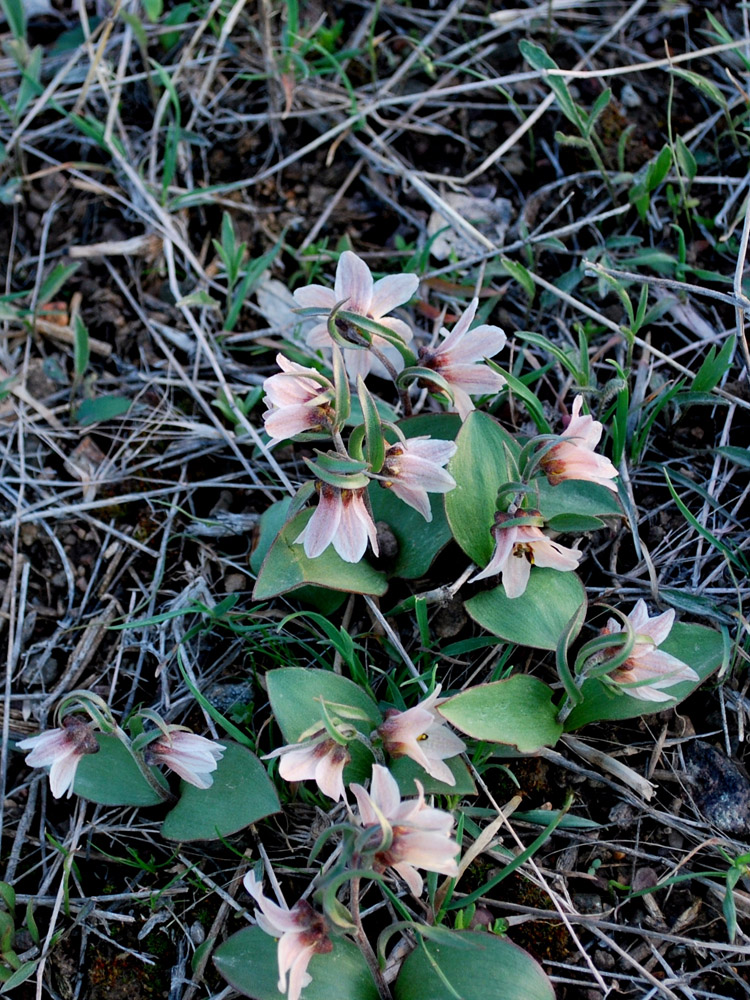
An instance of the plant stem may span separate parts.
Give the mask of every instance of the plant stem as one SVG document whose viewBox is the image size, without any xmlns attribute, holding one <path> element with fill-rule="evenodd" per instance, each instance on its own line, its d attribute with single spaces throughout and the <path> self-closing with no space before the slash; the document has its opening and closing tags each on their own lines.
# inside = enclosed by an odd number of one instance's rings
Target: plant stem
<svg viewBox="0 0 750 1000">
<path fill-rule="evenodd" d="M 360 909 L 360 877 L 351 878 L 350 887 L 350 910 L 356 929 L 355 937 L 369 967 L 375 981 L 381 1000 L 392 1000 L 390 989 L 383 977 L 377 958 L 367 937 L 362 924 Z"/>
</svg>

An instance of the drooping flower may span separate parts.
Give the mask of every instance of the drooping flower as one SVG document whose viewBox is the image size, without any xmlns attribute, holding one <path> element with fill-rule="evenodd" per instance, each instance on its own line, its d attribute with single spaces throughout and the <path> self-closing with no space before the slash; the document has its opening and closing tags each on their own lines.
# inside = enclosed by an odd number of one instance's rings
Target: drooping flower
<svg viewBox="0 0 750 1000">
<path fill-rule="evenodd" d="M 611 481 L 618 475 L 617 470 L 610 460 L 604 456 L 596 454 L 594 450 L 600 441 L 604 426 L 589 415 L 581 415 L 582 396 L 578 395 L 574 400 L 570 422 L 561 435 L 561 440 L 546 452 L 540 463 L 551 484 L 555 485 L 565 480 L 584 480 L 600 484 L 615 492 L 618 487 Z"/>
<path fill-rule="evenodd" d="M 213 774 L 227 747 L 211 740 L 193 733 L 178 729 L 171 729 L 168 734 L 164 734 L 148 746 L 146 753 L 146 759 L 149 764 L 158 764 L 167 766 L 185 781 L 194 786 L 203 789 L 209 788 L 213 783 Z"/>
<path fill-rule="evenodd" d="M 327 734 L 327 730 L 321 730 L 309 739 L 282 747 L 264 756 L 263 760 L 280 757 L 279 774 L 286 781 L 295 781 L 314 780 L 322 792 L 335 801 L 345 798 L 343 778 L 343 770 L 350 760 L 351 756 L 346 746 L 339 743 Z"/>
<path fill-rule="evenodd" d="M 453 441 L 434 439 L 425 436 L 408 439 L 388 447 L 381 473 L 387 480 L 381 484 L 392 490 L 395 495 L 421 513 L 428 522 L 432 520 L 432 513 L 427 492 L 446 493 L 455 487 L 455 480 L 443 467 L 453 455 L 457 447 Z"/>
<path fill-rule="evenodd" d="M 450 769 L 443 761 L 462 753 L 466 748 L 464 742 L 449 729 L 445 721 L 438 716 L 435 710 L 438 703 L 441 688 L 439 684 L 431 695 L 415 706 L 403 712 L 393 709 L 387 710 L 385 720 L 373 735 L 379 735 L 385 749 L 391 757 L 408 756 L 420 765 L 429 775 L 451 786 L 455 785 L 455 779 Z"/>
<path fill-rule="evenodd" d="M 376 528 L 364 499 L 366 491 L 362 489 L 343 490 L 326 483 L 321 483 L 319 500 L 316 510 L 294 543 L 303 543 L 307 558 L 316 558 L 332 543 L 337 553 L 346 562 L 355 563 L 361 561 L 369 541 L 376 556 L 378 551 Z"/>
<path fill-rule="evenodd" d="M 666 640 L 674 623 L 675 613 L 672 609 L 654 617 L 649 617 L 647 606 L 643 600 L 639 600 L 627 618 L 635 637 L 635 642 L 630 654 L 623 664 L 608 675 L 609 680 L 621 685 L 634 685 L 621 688 L 623 692 L 646 701 L 662 702 L 672 700 L 672 696 L 662 690 L 684 681 L 700 681 L 699 675 L 688 665 L 676 657 L 657 648 Z M 615 619 L 610 618 L 601 634 L 613 634 L 623 632 L 625 627 Z"/>
<path fill-rule="evenodd" d="M 282 371 L 266 379 L 263 384 L 267 409 L 263 416 L 266 431 L 272 440 L 283 440 L 300 433 L 327 427 L 334 387 L 314 369 L 302 366 L 278 354 L 275 360 Z"/>
<path fill-rule="evenodd" d="M 20 741 L 17 745 L 19 749 L 32 751 L 26 758 L 26 763 L 33 767 L 41 767 L 50 766 L 49 776 L 50 788 L 54 798 L 59 798 L 67 792 L 67 798 L 71 797 L 77 768 L 82 756 L 100 751 L 92 726 L 77 715 L 68 715 L 62 721 L 62 727 L 43 732 L 35 736 Z"/>
<path fill-rule="evenodd" d="M 399 336 L 406 345 L 413 339 L 413 332 L 405 322 L 388 315 L 391 311 L 409 301 L 415 293 L 419 284 L 418 276 L 412 274 L 390 275 L 375 281 L 366 263 L 352 251 L 344 251 L 338 261 L 333 289 L 315 284 L 296 289 L 293 296 L 300 307 L 317 307 L 331 312 L 338 302 L 345 300 L 342 309 L 356 314 L 387 327 Z M 378 375 L 387 376 L 386 370 L 367 349 L 351 349 L 343 352 L 349 378 L 355 382 L 358 374 L 365 378 L 371 369 Z M 311 328 L 307 336 L 307 345 L 314 348 L 330 348 L 333 342 L 328 331 L 327 319 Z M 400 353 L 383 338 L 375 335 L 372 344 L 384 354 L 397 370 L 404 368 Z"/>
<path fill-rule="evenodd" d="M 454 405 L 463 421 L 475 407 L 469 395 L 476 394 L 496 393 L 505 385 L 505 378 L 482 363 L 484 359 L 492 357 L 504 348 L 507 339 L 503 329 L 484 323 L 473 330 L 469 329 L 478 308 L 478 298 L 474 298 L 450 332 L 444 328 L 440 331 L 444 341 L 435 348 L 421 347 L 419 353 L 419 366 L 431 369 L 440 375 L 450 386 L 454 399 Z"/>
<path fill-rule="evenodd" d="M 312 978 L 306 970 L 313 955 L 331 953 L 333 945 L 328 935 L 328 926 L 324 917 L 313 910 L 305 900 L 300 900 L 289 910 L 274 903 L 265 896 L 254 874 L 251 870 L 242 882 L 261 910 L 255 914 L 258 926 L 266 933 L 278 939 L 277 957 L 279 973 L 278 990 L 283 993 L 288 991 L 288 1000 L 299 1000 L 302 989 L 310 984 Z"/>
<path fill-rule="evenodd" d="M 495 516 L 496 522 L 492 530 L 496 544 L 493 555 L 484 570 L 474 576 L 470 582 L 500 574 L 507 598 L 520 597 L 526 590 L 532 565 L 564 571 L 574 571 L 580 562 L 581 554 L 579 550 L 565 547 L 547 537 L 537 525 L 519 525 L 505 526 L 505 522 L 511 519 L 510 515 L 497 512 Z M 524 511 L 526 515 L 532 512 Z"/>
<path fill-rule="evenodd" d="M 358 802 L 360 822 L 367 827 L 379 827 L 387 846 L 375 851 L 371 864 L 377 872 L 391 867 L 403 878 L 415 896 L 420 896 L 424 881 L 416 869 L 421 868 L 455 877 L 459 874 L 455 856 L 458 851 L 457 842 L 450 837 L 454 821 L 450 814 L 426 805 L 422 785 L 417 781 L 418 798 L 401 800 L 396 781 L 385 767 L 374 764 L 369 794 L 361 785 L 353 783 L 350 787 Z"/>
</svg>

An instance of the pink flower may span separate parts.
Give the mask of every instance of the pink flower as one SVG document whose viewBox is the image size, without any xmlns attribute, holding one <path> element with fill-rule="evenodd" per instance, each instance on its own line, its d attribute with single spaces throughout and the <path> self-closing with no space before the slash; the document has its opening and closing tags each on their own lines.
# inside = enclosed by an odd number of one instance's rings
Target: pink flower
<svg viewBox="0 0 750 1000">
<path fill-rule="evenodd" d="M 456 451 L 455 442 L 431 439 L 425 436 L 399 442 L 387 448 L 385 461 L 380 474 L 387 479 L 382 485 L 392 490 L 395 495 L 421 513 L 428 522 L 432 520 L 432 513 L 427 492 L 446 493 L 455 487 L 455 479 L 442 468 Z"/>
<path fill-rule="evenodd" d="M 25 760 L 31 767 L 41 767 L 50 766 L 49 776 L 50 786 L 54 798 L 59 798 L 67 792 L 67 798 L 71 797 L 77 767 L 82 757 L 100 751 L 92 726 L 77 715 L 68 715 L 62 721 L 62 727 L 47 731 L 21 741 L 17 745 L 19 749 L 32 751 Z"/>
<path fill-rule="evenodd" d="M 288 991 L 288 1000 L 299 1000 L 302 989 L 313 980 L 306 970 L 313 955 L 331 953 L 333 946 L 327 932 L 328 928 L 324 917 L 313 910 L 309 903 L 301 899 L 290 909 L 283 908 L 266 898 L 254 874 L 251 870 L 243 880 L 244 886 L 260 907 L 260 912 L 256 912 L 256 919 L 259 927 L 268 934 L 279 939 L 277 954 L 279 973 L 278 990 L 283 993 Z"/>
<path fill-rule="evenodd" d="M 272 440 L 283 440 L 303 432 L 327 427 L 333 392 L 330 382 L 313 369 L 302 366 L 278 354 L 276 360 L 282 372 L 269 377 L 264 381 L 265 401 L 267 409 L 263 416 L 266 431 Z"/>
<path fill-rule="evenodd" d="M 419 284 L 418 276 L 412 274 L 390 275 L 375 281 L 366 263 L 353 252 L 346 251 L 341 254 L 338 262 L 333 290 L 316 284 L 297 289 L 293 296 L 300 307 L 317 307 L 331 312 L 337 303 L 346 300 L 341 309 L 363 316 L 389 328 L 401 338 L 405 344 L 411 341 L 413 334 L 409 326 L 401 320 L 388 316 L 389 312 L 413 298 Z M 352 381 L 356 381 L 357 375 L 367 376 L 371 369 L 381 376 L 388 375 L 385 369 L 367 349 L 344 350 L 346 367 Z M 328 332 L 327 320 L 311 328 L 307 338 L 308 346 L 316 348 L 330 348 L 333 342 Z M 400 353 L 381 337 L 375 335 L 372 344 L 383 352 L 399 371 L 404 366 Z"/>
<path fill-rule="evenodd" d="M 213 783 L 212 772 L 216 770 L 218 761 L 222 759 L 226 747 L 213 741 L 190 732 L 175 729 L 148 745 L 146 753 L 147 763 L 165 765 L 179 775 L 183 780 L 196 787 L 203 789 L 209 788 Z"/>
<path fill-rule="evenodd" d="M 343 771 L 351 758 L 347 747 L 339 743 L 322 730 L 303 742 L 282 747 L 266 756 L 262 759 L 271 759 L 280 756 L 279 771 L 280 776 L 287 781 L 295 781 L 314 780 L 322 792 L 335 801 L 345 798 L 343 779 Z"/>
<path fill-rule="evenodd" d="M 440 334 L 446 339 L 436 348 L 420 348 L 418 363 L 423 367 L 430 368 L 443 377 L 449 384 L 454 396 L 454 404 L 462 420 L 475 408 L 469 394 L 495 393 L 503 387 L 505 380 L 500 374 L 479 363 L 485 358 L 492 357 L 504 348 L 507 339 L 503 330 L 495 326 L 483 324 L 473 330 L 469 330 L 478 306 L 478 298 L 474 298 L 451 332 L 443 327 Z"/>
<path fill-rule="evenodd" d="M 580 550 L 565 547 L 547 537 L 536 525 L 514 525 L 506 528 L 503 523 L 511 518 L 508 514 L 497 513 L 493 532 L 496 543 L 495 551 L 485 569 L 473 576 L 471 583 L 500 573 L 507 598 L 521 597 L 527 586 L 532 565 L 564 571 L 574 571 L 578 566 L 581 556 Z"/>
<path fill-rule="evenodd" d="M 295 542 L 303 543 L 307 558 L 316 558 L 332 543 L 337 553 L 346 562 L 355 563 L 361 561 L 369 541 L 376 556 L 378 551 L 376 528 L 364 499 L 366 491 L 362 489 L 343 490 L 321 482 L 319 502 L 312 516 Z"/>
<path fill-rule="evenodd" d="M 681 660 L 656 648 L 666 640 L 674 622 L 675 613 L 672 609 L 650 619 L 645 601 L 639 600 L 628 617 L 629 624 L 636 637 L 632 651 L 624 663 L 609 675 L 609 679 L 621 685 L 637 685 L 622 688 L 624 692 L 642 700 L 662 702 L 671 700 L 673 696 L 663 693 L 662 689 L 684 681 L 698 682 L 700 678 L 696 672 Z M 613 634 L 623 632 L 624 626 L 614 619 L 609 619 L 606 627 L 601 634 Z"/>
<path fill-rule="evenodd" d="M 441 689 L 439 684 L 431 695 L 414 707 L 402 712 L 392 708 L 387 711 L 385 720 L 373 735 L 380 735 L 385 749 L 391 757 L 408 756 L 419 764 L 429 775 L 451 786 L 455 785 L 455 778 L 444 760 L 462 753 L 466 748 L 464 742 L 448 728 L 447 724 L 437 714 L 435 710 Z"/>
<path fill-rule="evenodd" d="M 615 492 L 618 488 L 612 481 L 618 474 L 616 468 L 608 458 L 596 454 L 594 450 L 600 440 L 604 426 L 589 415 L 580 415 L 583 399 L 579 394 L 574 400 L 570 422 L 561 435 L 561 441 L 546 452 L 540 463 L 551 484 L 555 485 L 567 479 L 584 480 L 600 484 Z"/>
<path fill-rule="evenodd" d="M 386 846 L 375 852 L 372 863 L 376 872 L 391 867 L 403 878 L 415 896 L 420 896 L 424 881 L 416 869 L 421 868 L 455 877 L 459 874 L 455 856 L 458 851 L 457 843 L 450 836 L 454 820 L 450 814 L 426 805 L 422 785 L 417 780 L 418 797 L 401 801 L 396 781 L 385 767 L 373 765 L 371 788 L 369 793 L 359 784 L 350 785 L 359 805 L 360 821 L 366 827 L 379 827 Z"/>
</svg>

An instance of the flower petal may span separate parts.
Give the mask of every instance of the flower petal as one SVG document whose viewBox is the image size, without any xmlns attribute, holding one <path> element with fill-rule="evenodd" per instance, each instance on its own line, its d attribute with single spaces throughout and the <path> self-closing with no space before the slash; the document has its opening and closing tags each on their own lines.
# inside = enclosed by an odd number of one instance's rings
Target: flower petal
<svg viewBox="0 0 750 1000">
<path fill-rule="evenodd" d="M 419 285 L 419 277 L 414 274 L 389 275 L 375 282 L 372 291 L 370 310 L 373 319 L 379 320 L 396 308 L 408 302 L 415 294 Z"/>
<path fill-rule="evenodd" d="M 369 268 L 363 260 L 351 251 L 345 251 L 341 255 L 337 266 L 334 287 L 335 302 L 345 300 L 343 310 L 367 315 L 370 311 L 373 291 L 373 279 Z"/>
</svg>

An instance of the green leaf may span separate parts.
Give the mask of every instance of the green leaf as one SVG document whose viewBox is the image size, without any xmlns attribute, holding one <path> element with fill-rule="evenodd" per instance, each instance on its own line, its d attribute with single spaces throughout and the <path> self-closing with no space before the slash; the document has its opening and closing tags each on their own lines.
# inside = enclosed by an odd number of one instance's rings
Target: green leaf
<svg viewBox="0 0 750 1000">
<path fill-rule="evenodd" d="M 681 168 L 690 182 L 694 179 L 697 173 L 697 163 L 693 154 L 681 136 L 677 136 L 675 144 L 675 148 L 676 158 Z"/>
<path fill-rule="evenodd" d="M 33 959 L 25 962 L 17 969 L 13 973 L 5 982 L 0 990 L 1 993 L 6 993 L 28 980 L 36 971 L 40 959 Z"/>
<path fill-rule="evenodd" d="M 562 515 L 573 515 L 597 518 L 614 516 L 623 517 L 623 512 L 615 493 L 602 485 L 581 480 L 566 480 L 554 486 L 544 477 L 540 477 L 533 484 L 538 490 L 537 506 L 547 522 Z M 565 530 L 560 527 L 554 530 Z"/>
<path fill-rule="evenodd" d="M 415 780 L 419 781 L 426 794 L 459 795 L 463 796 L 477 794 L 475 784 L 468 767 L 460 755 L 444 760 L 456 780 L 455 785 L 451 786 L 427 774 L 421 766 L 408 757 L 398 758 L 389 762 L 389 770 L 396 780 L 402 796 L 412 796 L 416 794 Z"/>
<path fill-rule="evenodd" d="M 506 939 L 486 932 L 466 931 L 453 931 L 452 935 L 458 943 L 471 942 L 474 946 L 469 956 L 465 950 L 450 945 L 446 940 L 437 941 L 425 940 L 407 957 L 396 981 L 394 995 L 396 1000 L 499 1000 L 555 1000 L 553 987 L 540 965 L 524 950 Z"/>
<path fill-rule="evenodd" d="M 86 755 L 80 760 L 76 773 L 73 791 L 79 796 L 102 805 L 133 806 L 145 807 L 162 804 L 165 800 L 148 782 L 131 754 L 118 737 L 113 734 L 97 733 L 96 738 L 100 748 L 98 753 Z M 156 768 L 150 768 L 151 772 L 159 783 L 167 787 L 166 779 Z"/>
<path fill-rule="evenodd" d="M 605 522 L 595 516 L 574 514 L 558 514 L 548 519 L 547 523 L 547 527 L 556 532 L 575 533 L 579 533 L 593 531 L 605 526 Z"/>
<path fill-rule="evenodd" d="M 310 583 L 345 592 L 382 596 L 387 588 L 386 577 L 363 560 L 356 564 L 345 562 L 335 551 L 331 544 L 318 558 L 310 559 L 306 556 L 302 545 L 295 542 L 312 515 L 313 511 L 304 511 L 284 526 L 269 551 L 261 567 L 253 593 L 254 600 L 263 600 L 293 590 L 301 585 Z"/>
<path fill-rule="evenodd" d="M 647 170 L 646 179 L 646 188 L 648 192 L 655 190 L 664 180 L 668 173 L 672 163 L 672 152 L 670 146 L 665 144 L 655 160 L 650 163 Z"/>
<path fill-rule="evenodd" d="M 736 446 L 727 445 L 716 448 L 715 451 L 722 455 L 730 461 L 744 468 L 750 468 L 750 449 Z"/>
<path fill-rule="evenodd" d="M 24 4 L 24 0 L 0 0 L 0 5 L 14 38 L 21 40 L 25 39 L 26 35 L 26 20 Z"/>
<path fill-rule="evenodd" d="M 731 365 L 735 344 L 735 339 L 733 335 L 728 337 L 718 354 L 714 345 L 711 346 L 701 366 L 695 376 L 691 388 L 692 392 L 709 392 L 716 387 Z"/>
<path fill-rule="evenodd" d="M 222 944 L 214 953 L 213 960 L 219 972 L 235 989 L 254 1000 L 279 1000 L 277 946 L 276 940 L 254 925 L 239 931 Z M 327 954 L 314 954 L 307 968 L 313 981 L 302 991 L 301 1000 L 378 1000 L 379 994 L 360 949 L 346 938 L 333 938 L 333 950 Z"/>
<path fill-rule="evenodd" d="M 388 576 L 404 579 L 415 579 L 425 575 L 436 556 L 451 539 L 451 532 L 445 513 L 442 498 L 439 494 L 428 494 L 434 520 L 429 522 L 416 510 L 402 501 L 391 491 L 374 482 L 368 489 L 374 520 L 386 522 L 398 542 L 398 551 L 393 564 L 388 566 Z"/>
<path fill-rule="evenodd" d="M 163 11 L 163 0 L 142 0 L 144 11 L 148 19 L 153 23 L 158 21 Z"/>
<path fill-rule="evenodd" d="M 42 305 L 54 298 L 56 294 L 73 274 L 77 271 L 80 266 L 79 262 L 70 265 L 58 264 L 44 280 L 40 289 L 37 304 Z"/>
<path fill-rule="evenodd" d="M 556 721 L 557 707 L 552 703 L 553 693 L 551 688 L 531 675 L 518 674 L 504 680 L 469 688 L 439 705 L 438 712 L 460 731 L 476 739 L 515 746 L 522 753 L 532 753 L 544 746 L 554 745 L 562 733 L 562 726 Z"/>
<path fill-rule="evenodd" d="M 281 531 L 288 518 L 288 512 L 292 502 L 292 497 L 286 497 L 270 506 L 262 515 L 260 521 L 260 529 L 257 544 L 250 557 L 250 566 L 253 573 L 257 574 L 271 546 Z M 325 614 L 329 614 L 337 610 L 346 599 L 346 595 L 339 591 L 326 589 L 325 587 L 303 586 L 295 590 L 295 599 L 313 605 Z"/>
<path fill-rule="evenodd" d="M 358 379 L 358 394 L 364 417 L 364 421 L 366 441 L 366 457 L 372 471 L 377 474 L 381 471 L 385 456 L 385 445 L 380 418 L 373 398 L 360 375 Z"/>
<path fill-rule="evenodd" d="M 269 815 L 279 811 L 280 804 L 272 783 L 263 765 L 250 750 L 231 741 L 225 741 L 226 750 L 213 775 L 214 781 L 209 789 L 201 789 L 182 781 L 180 800 L 163 821 L 161 832 L 166 839 L 178 841 L 215 840 L 227 837 Z"/>
<path fill-rule="evenodd" d="M 488 562 L 494 549 L 493 528 L 499 487 L 518 479 L 516 464 L 521 450 L 515 440 L 492 418 L 486 414 L 475 410 L 469 414 L 456 439 L 457 451 L 448 464 L 448 470 L 456 481 L 456 487 L 444 496 L 446 513 L 454 538 L 465 553 L 476 563 L 483 566 Z"/>
<path fill-rule="evenodd" d="M 466 611 L 479 625 L 509 642 L 533 648 L 556 650 L 559 639 L 573 616 L 586 599 L 583 585 L 575 573 L 532 567 L 528 585 L 523 595 L 512 599 L 508 598 L 502 585 L 479 594 L 465 602 Z"/>
<path fill-rule="evenodd" d="M 9 911 L 13 911 L 16 903 L 16 894 L 14 889 L 8 882 L 0 881 L 0 896 Z"/>
<path fill-rule="evenodd" d="M 331 705 L 349 706 L 361 713 L 365 718 L 346 717 L 351 724 L 367 735 L 383 721 L 378 705 L 353 681 L 332 671 L 291 667 L 270 670 L 266 675 L 267 687 L 272 710 L 286 742 L 296 743 L 303 733 L 318 724 L 322 724 L 323 714 L 321 698 Z M 345 716 L 334 708 L 329 708 L 330 714 Z"/>
<path fill-rule="evenodd" d="M 124 397 L 105 395 L 96 398 L 84 400 L 76 410 L 73 418 L 75 422 L 82 426 L 89 426 L 93 424 L 113 419 L 123 415 L 129 410 L 133 401 Z"/>
<path fill-rule="evenodd" d="M 80 316 L 76 314 L 74 324 L 74 369 L 76 376 L 81 377 L 84 375 L 88 366 L 90 357 L 89 334 L 87 329 Z"/>
<path fill-rule="evenodd" d="M 575 103 L 563 77 L 559 76 L 546 76 L 546 82 L 554 92 L 561 110 L 565 116 L 583 132 L 584 124 L 581 111 Z M 519 43 L 519 49 L 523 57 L 534 69 L 545 70 L 555 70 L 559 68 L 554 61 L 541 46 L 535 44 L 523 38 Z"/>
<path fill-rule="evenodd" d="M 594 721 L 627 719 L 650 714 L 675 706 L 686 698 L 721 665 L 724 657 L 724 643 L 721 633 L 704 626 L 692 624 L 676 623 L 659 649 L 676 657 L 691 666 L 701 678 L 698 682 L 684 681 L 671 687 L 666 692 L 676 700 L 667 702 L 646 701 L 634 697 L 624 691 L 620 694 L 614 692 L 598 679 L 588 679 L 582 686 L 583 702 L 572 710 L 565 722 L 565 731 L 572 731 Z"/>
<path fill-rule="evenodd" d="M 529 302 L 533 302 L 536 290 L 536 285 L 528 269 L 518 262 L 505 257 L 501 259 L 502 267 L 506 270 L 509 275 L 521 285 L 529 300 Z"/>
<path fill-rule="evenodd" d="M 331 671 L 290 667 L 270 671 L 266 675 L 269 698 L 274 715 L 286 743 L 297 743 L 302 734 L 315 726 L 323 726 L 323 708 L 320 698 L 327 702 L 329 715 L 341 717 L 367 736 L 382 722 L 382 716 L 375 702 L 353 681 Z M 365 781 L 370 777 L 373 759 L 368 749 L 357 740 L 348 743 L 351 761 L 344 769 L 344 783 Z M 348 717 L 343 709 L 334 706 L 349 706 L 365 718 Z"/>
<path fill-rule="evenodd" d="M 720 88 L 711 80 L 695 72 L 674 67 L 670 67 L 670 71 L 676 75 L 684 79 L 700 90 L 703 94 L 723 109 L 727 107 L 727 100 Z"/>
</svg>

